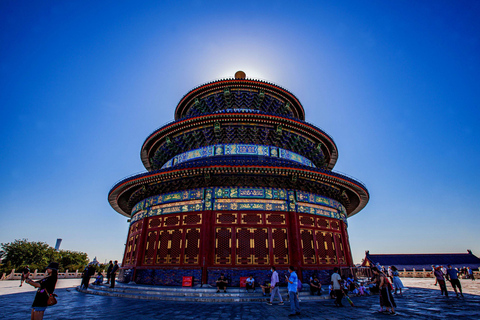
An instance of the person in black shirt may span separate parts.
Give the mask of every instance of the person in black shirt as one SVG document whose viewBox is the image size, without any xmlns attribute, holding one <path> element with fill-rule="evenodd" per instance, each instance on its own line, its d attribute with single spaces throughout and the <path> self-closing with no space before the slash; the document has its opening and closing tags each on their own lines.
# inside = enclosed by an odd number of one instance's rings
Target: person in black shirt
<svg viewBox="0 0 480 320">
<path fill-rule="evenodd" d="M 33 320 L 42 320 L 47 306 L 47 301 L 50 294 L 53 294 L 56 284 L 58 277 L 58 269 L 59 263 L 52 262 L 46 267 L 46 272 L 48 276 L 38 281 L 33 281 L 28 278 L 29 274 L 26 275 L 25 283 L 29 284 L 37 288 L 38 288 L 32 305 L 31 318 Z"/>
<path fill-rule="evenodd" d="M 314 276 L 312 280 L 310 282 L 310 291 L 311 295 L 314 295 L 316 293 L 319 295 L 321 295 L 321 284 L 319 281 L 317 276 Z"/>
<path fill-rule="evenodd" d="M 85 289 L 88 289 L 89 283 L 91 278 L 95 273 L 95 268 L 93 264 L 89 264 L 84 270 L 83 274 L 83 278 L 81 286 Z"/>
<path fill-rule="evenodd" d="M 25 268 L 24 267 L 22 271 L 21 280 L 20 287 L 22 287 L 22 285 L 25 279 L 26 279 L 26 275 L 30 273 L 30 270 L 28 264 Z"/>
<path fill-rule="evenodd" d="M 225 279 L 224 274 L 221 274 L 220 278 L 216 281 L 217 289 L 217 293 L 219 293 L 222 288 L 226 293 L 226 287 L 228 282 L 226 278 Z"/>
<path fill-rule="evenodd" d="M 117 259 L 116 261 L 115 259 L 115 263 L 113 267 L 110 275 L 110 279 L 111 283 L 110 288 L 114 288 L 115 284 L 116 273 L 119 268 Z"/>
<path fill-rule="evenodd" d="M 110 278 L 111 272 L 113 268 L 113 264 L 111 260 L 109 263 L 109 265 L 107 271 L 107 280 L 106 284 L 109 284 L 110 282 Z"/>
</svg>

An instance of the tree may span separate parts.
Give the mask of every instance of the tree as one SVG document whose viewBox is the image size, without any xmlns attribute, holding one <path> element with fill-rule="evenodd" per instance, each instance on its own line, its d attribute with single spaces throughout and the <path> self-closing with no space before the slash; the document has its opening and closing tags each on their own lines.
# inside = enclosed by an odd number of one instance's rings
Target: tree
<svg viewBox="0 0 480 320">
<path fill-rule="evenodd" d="M 9 272 L 13 269 L 17 270 L 29 264 L 31 270 L 37 269 L 43 271 L 51 261 L 59 262 L 59 271 L 63 272 L 66 269 L 72 270 L 81 269 L 88 263 L 88 257 L 86 253 L 64 250 L 56 251 L 54 248 L 43 242 L 30 242 L 26 239 L 20 240 L 18 239 L 11 243 L 2 243 L 1 247 L 4 252 L 0 272 Z"/>
</svg>

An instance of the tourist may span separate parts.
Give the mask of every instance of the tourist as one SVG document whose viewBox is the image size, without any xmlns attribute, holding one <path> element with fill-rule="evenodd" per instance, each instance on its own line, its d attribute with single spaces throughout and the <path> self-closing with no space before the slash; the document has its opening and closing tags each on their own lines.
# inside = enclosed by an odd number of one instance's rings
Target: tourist
<svg viewBox="0 0 480 320">
<path fill-rule="evenodd" d="M 301 315 L 300 310 L 298 298 L 297 294 L 298 286 L 298 277 L 293 266 L 290 266 L 288 270 L 290 274 L 290 276 L 285 275 L 286 279 L 288 283 L 288 288 L 291 310 L 291 314 L 288 315 L 290 316 Z"/>
<path fill-rule="evenodd" d="M 112 270 L 110 274 L 110 288 L 114 288 L 115 286 L 116 273 L 118 270 L 119 269 L 118 262 L 116 259 L 112 268 Z"/>
<path fill-rule="evenodd" d="M 95 285 L 101 285 L 103 283 L 104 279 L 103 275 L 99 270 L 97 276 L 95 280 L 92 284 Z"/>
<path fill-rule="evenodd" d="M 252 275 L 250 275 L 249 278 L 246 279 L 246 287 L 247 293 L 249 289 L 253 289 L 253 292 L 255 292 L 255 281 Z"/>
<path fill-rule="evenodd" d="M 335 299 L 336 298 L 335 293 L 334 289 L 333 291 L 333 286 L 331 283 L 328 288 L 329 288 L 329 294 L 331 299 Z"/>
<path fill-rule="evenodd" d="M 368 289 L 365 287 L 363 283 L 361 283 L 358 288 L 358 295 L 361 296 L 365 296 L 369 295 Z"/>
<path fill-rule="evenodd" d="M 385 274 L 374 267 L 372 270 L 375 276 L 375 281 L 380 291 L 379 297 L 380 307 L 379 312 L 383 312 L 389 314 L 395 315 L 394 309 L 396 306 L 394 299 L 391 293 L 390 288 L 387 277 Z M 383 309 L 384 305 L 386 308 L 385 312 Z"/>
<path fill-rule="evenodd" d="M 319 281 L 317 276 L 314 276 L 312 280 L 310 282 L 310 294 L 313 295 L 316 293 L 319 295 L 321 295 L 321 285 L 320 281 Z"/>
<path fill-rule="evenodd" d="M 393 282 L 393 271 L 390 265 L 387 270 L 388 277 L 390 278 L 391 282 Z"/>
<path fill-rule="evenodd" d="M 347 287 L 349 292 L 351 292 L 355 291 L 356 288 L 354 279 L 349 277 L 347 277 L 346 282 L 346 287 Z"/>
<path fill-rule="evenodd" d="M 271 287 L 269 282 L 265 281 L 263 285 L 259 285 L 262 291 L 264 297 L 265 296 L 267 295 L 265 294 L 270 294 L 270 291 Z"/>
<path fill-rule="evenodd" d="M 436 278 L 436 283 L 438 283 L 441 289 L 441 294 L 442 296 L 445 292 L 445 295 L 448 299 L 448 292 L 446 287 L 444 275 L 442 271 L 441 270 L 440 266 L 436 265 L 434 274 Z"/>
<path fill-rule="evenodd" d="M 54 292 L 58 277 L 58 271 L 59 263 L 52 262 L 46 267 L 46 272 L 48 276 L 38 281 L 32 281 L 29 277 L 28 273 L 25 278 L 25 283 L 33 286 L 38 288 L 32 305 L 31 318 L 33 320 L 42 320 L 47 307 L 47 303 L 49 296 L 53 294 Z"/>
<path fill-rule="evenodd" d="M 222 288 L 223 289 L 225 294 L 226 292 L 226 287 L 228 283 L 228 282 L 223 273 L 219 276 L 221 277 L 216 281 L 217 291 L 218 294 Z"/>
<path fill-rule="evenodd" d="M 441 270 L 444 275 L 444 277 L 447 273 L 447 268 L 442 265 L 441 266 Z"/>
<path fill-rule="evenodd" d="M 475 281 L 475 277 L 474 277 L 472 268 L 471 267 L 467 267 L 468 277 L 470 277 L 472 281 Z"/>
<path fill-rule="evenodd" d="M 397 294 L 397 290 L 399 289 L 400 290 L 400 294 L 402 294 L 402 290 L 404 287 L 404 286 L 399 276 L 399 274 L 398 270 L 395 266 L 391 266 L 393 280 L 392 281 L 395 288 L 395 292 L 393 293 Z"/>
<path fill-rule="evenodd" d="M 273 265 L 271 268 L 272 275 L 271 278 L 270 286 L 271 290 L 271 294 L 270 301 L 266 303 L 269 305 L 272 305 L 275 298 L 275 296 L 277 293 L 280 301 L 279 305 L 283 305 L 284 303 L 281 295 L 279 291 L 279 285 L 278 287 L 279 281 L 278 272 L 277 274 L 276 269 Z"/>
<path fill-rule="evenodd" d="M 296 295 L 299 302 L 301 302 L 299 295 L 299 294 L 302 290 L 303 286 L 302 287 L 302 282 L 300 281 L 301 280 L 297 278 L 297 291 Z"/>
<path fill-rule="evenodd" d="M 93 276 L 95 273 L 95 268 L 93 264 L 89 264 L 84 270 L 83 274 L 83 278 L 81 287 L 85 288 L 83 289 L 88 289 L 89 283 L 92 275 Z"/>
<path fill-rule="evenodd" d="M 24 267 L 21 274 L 21 282 L 19 286 L 20 287 L 22 287 L 22 285 L 25 279 L 26 279 L 26 275 L 30 273 L 30 270 L 28 265 Z"/>
<path fill-rule="evenodd" d="M 338 307 L 343 307 L 342 301 L 343 295 L 342 283 L 342 279 L 338 272 L 339 272 L 339 269 L 340 268 L 336 267 L 333 269 L 333 273 L 331 277 L 331 283 L 333 287 L 334 294 L 336 298 L 335 302 L 333 303 Z"/>
<path fill-rule="evenodd" d="M 458 299 L 459 295 L 457 289 L 458 287 L 461 296 L 463 297 L 462 287 L 458 278 L 458 271 L 455 269 L 450 265 L 448 265 L 447 273 L 446 276 L 447 280 L 451 283 L 451 285 L 455 292 Z"/>
<path fill-rule="evenodd" d="M 110 278 L 111 272 L 113 268 L 113 264 L 111 260 L 109 261 L 109 265 L 107 269 L 107 273 L 106 278 L 107 276 L 107 280 L 106 284 L 109 284 L 110 282 Z"/>
<path fill-rule="evenodd" d="M 342 276 L 342 287 L 344 295 L 348 295 L 349 291 L 348 284 L 346 279 L 345 276 Z"/>
<path fill-rule="evenodd" d="M 383 304 L 386 308 L 386 313 L 390 314 L 395 315 L 395 313 L 394 309 L 396 306 L 391 290 L 392 289 L 388 279 L 386 275 L 383 272 L 379 273 L 379 280 L 380 278 L 379 285 L 380 293 L 382 297 Z"/>
</svg>

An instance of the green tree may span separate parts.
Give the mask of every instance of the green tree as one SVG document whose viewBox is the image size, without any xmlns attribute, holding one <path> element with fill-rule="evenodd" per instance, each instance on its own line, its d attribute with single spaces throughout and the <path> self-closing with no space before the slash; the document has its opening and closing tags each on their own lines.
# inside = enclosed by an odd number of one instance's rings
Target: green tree
<svg viewBox="0 0 480 320">
<path fill-rule="evenodd" d="M 84 265 L 88 264 L 88 257 L 86 253 L 64 250 L 56 251 L 54 248 L 43 242 L 30 242 L 26 239 L 18 239 L 10 243 L 2 243 L 1 248 L 4 252 L 2 264 L 0 267 L 0 272 L 9 272 L 13 269 L 18 270 L 26 265 L 29 265 L 31 270 L 37 269 L 42 272 L 50 262 L 54 261 L 59 263 L 59 271 L 62 272 L 66 269 L 73 270 L 79 269 L 82 270 Z"/>
</svg>

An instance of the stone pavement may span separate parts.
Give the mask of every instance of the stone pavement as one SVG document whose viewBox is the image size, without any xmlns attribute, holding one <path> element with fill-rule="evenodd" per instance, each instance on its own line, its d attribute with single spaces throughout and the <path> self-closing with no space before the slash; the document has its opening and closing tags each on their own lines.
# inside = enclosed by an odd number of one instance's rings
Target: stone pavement
<svg viewBox="0 0 480 320">
<path fill-rule="evenodd" d="M 130 320 L 143 319 L 257 319 L 269 320 L 288 319 L 289 310 L 289 304 L 269 306 L 260 302 L 238 303 L 224 303 L 172 302 L 132 299 L 92 295 L 77 292 L 74 287 L 80 284 L 80 279 L 61 279 L 58 283 L 58 288 L 55 292 L 59 295 L 58 299 L 59 303 L 55 306 L 49 307 L 45 314 L 44 320 L 57 319 L 126 319 Z M 402 279 L 409 289 L 404 292 L 403 296 L 396 295 L 397 315 L 393 318 L 404 319 L 480 319 L 480 281 L 471 282 L 461 280 L 466 292 L 464 299 L 457 299 L 449 286 L 450 298 L 441 297 L 438 287 L 433 286 L 432 279 Z M 316 302 L 301 302 L 302 315 L 293 319 L 384 319 L 392 317 L 378 313 L 378 296 L 351 298 L 356 307 L 352 307 L 344 300 L 345 308 L 334 308 L 332 300 L 323 300 Z M 31 286 L 18 287 L 18 281 L 0 281 L 0 319 L 28 319 L 30 315 L 30 307 L 35 293 Z"/>
</svg>

